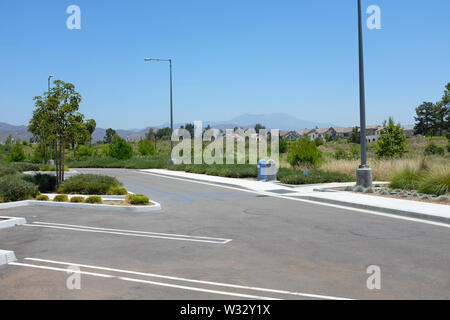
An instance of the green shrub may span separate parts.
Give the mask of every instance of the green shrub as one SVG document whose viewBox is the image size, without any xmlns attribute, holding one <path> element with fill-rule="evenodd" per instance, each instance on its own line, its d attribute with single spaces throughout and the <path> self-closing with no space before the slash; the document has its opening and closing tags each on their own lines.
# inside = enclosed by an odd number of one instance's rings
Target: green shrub
<svg viewBox="0 0 450 320">
<path fill-rule="evenodd" d="M 39 174 L 41 173 L 34 175 L 24 175 L 22 176 L 24 180 L 34 184 L 38 186 L 38 190 L 42 193 L 47 193 L 54 192 L 56 189 L 56 176 L 47 174 Z"/>
<path fill-rule="evenodd" d="M 281 183 L 286 184 L 297 185 L 302 184 L 303 179 L 302 179 L 300 175 L 288 175 L 290 176 L 286 176 L 279 179 Z"/>
<path fill-rule="evenodd" d="M 7 176 L 0 178 L 0 194 L 5 202 L 9 202 L 16 201 L 26 200 L 32 197 L 36 197 L 39 194 L 37 186 L 33 184 L 23 180 L 19 175 L 15 175 L 13 176 Z"/>
<path fill-rule="evenodd" d="M 411 190 L 418 190 L 423 174 L 418 170 L 416 170 L 411 168 L 407 168 L 395 174 L 394 175 L 391 180 L 390 188 L 394 189 Z"/>
<path fill-rule="evenodd" d="M 0 197 L 0 203 L 3 203 L 4 201 L 3 197 L 1 195 Z"/>
<path fill-rule="evenodd" d="M 86 203 L 93 204 L 102 204 L 103 202 L 102 198 L 99 196 L 92 196 L 87 198 L 83 201 Z"/>
<path fill-rule="evenodd" d="M 396 125 L 393 119 L 389 117 L 389 120 L 384 122 L 384 128 L 381 133 L 380 137 L 375 145 L 376 149 L 376 155 L 381 158 L 401 158 L 408 150 L 406 142 L 406 137 L 400 123 Z"/>
<path fill-rule="evenodd" d="M 313 170 L 309 171 L 307 177 L 298 171 L 290 169 L 281 168 L 278 173 L 278 178 L 281 183 L 298 185 L 299 184 L 312 184 L 334 182 L 350 182 L 355 180 L 350 176 L 345 174 L 333 172 L 325 172 L 317 170 Z"/>
<path fill-rule="evenodd" d="M 70 200 L 70 202 L 75 203 L 83 203 L 85 201 L 84 197 L 78 196 L 74 197 L 73 196 Z"/>
<path fill-rule="evenodd" d="M 113 138 L 113 140 L 109 148 L 110 154 L 110 156 L 117 159 L 122 160 L 130 159 L 133 155 L 133 150 L 131 145 L 129 144 L 123 139 L 117 135 Z"/>
<path fill-rule="evenodd" d="M 41 201 L 48 201 L 50 200 L 48 196 L 46 195 L 38 195 L 36 198 L 36 200 Z"/>
<path fill-rule="evenodd" d="M 288 154 L 288 159 L 289 163 L 293 166 L 304 165 L 315 165 L 319 164 L 322 160 L 322 154 L 318 149 L 314 141 L 311 141 L 308 137 L 303 137 L 291 145 Z"/>
<path fill-rule="evenodd" d="M 107 195 L 127 195 L 128 193 L 128 191 L 123 187 L 112 187 L 108 190 Z"/>
<path fill-rule="evenodd" d="M 2 177 L 12 175 L 18 174 L 18 171 L 13 168 L 8 166 L 9 167 L 0 167 L 0 177 Z"/>
<path fill-rule="evenodd" d="M 138 142 L 138 151 L 141 155 L 146 156 L 152 155 L 156 153 L 156 149 L 153 143 L 147 139 L 143 139 Z"/>
<path fill-rule="evenodd" d="M 9 164 L 10 167 L 20 172 L 31 171 L 39 171 L 40 167 L 39 165 L 32 163 L 23 162 L 21 163 L 13 163 Z"/>
<path fill-rule="evenodd" d="M 111 187 L 121 187 L 121 184 L 116 178 L 107 176 L 90 174 L 81 174 L 72 177 L 68 179 L 62 184 L 57 192 L 71 194 L 94 195 L 106 195 Z"/>
<path fill-rule="evenodd" d="M 148 205 L 149 203 L 149 199 L 147 196 L 143 195 L 141 195 L 129 194 L 127 197 L 128 202 L 133 205 Z"/>
<path fill-rule="evenodd" d="M 94 150 L 88 146 L 84 145 L 78 145 L 74 152 L 75 157 L 80 158 L 93 156 Z"/>
<path fill-rule="evenodd" d="M 430 142 L 425 149 L 424 152 L 425 155 L 437 155 L 444 156 L 445 153 L 444 148 L 441 147 L 436 145 L 434 142 Z"/>
<path fill-rule="evenodd" d="M 18 142 L 12 146 L 9 153 L 7 157 L 7 161 L 10 162 L 20 162 L 25 160 L 26 158 L 26 156 L 23 149 L 23 145 Z"/>
<path fill-rule="evenodd" d="M 58 195 L 56 195 L 53 200 L 55 202 L 68 202 L 69 200 L 68 195 L 62 194 Z"/>
<path fill-rule="evenodd" d="M 445 168 L 438 170 L 431 171 L 425 174 L 419 186 L 418 191 L 425 194 L 444 195 L 450 192 L 450 171 Z"/>
</svg>

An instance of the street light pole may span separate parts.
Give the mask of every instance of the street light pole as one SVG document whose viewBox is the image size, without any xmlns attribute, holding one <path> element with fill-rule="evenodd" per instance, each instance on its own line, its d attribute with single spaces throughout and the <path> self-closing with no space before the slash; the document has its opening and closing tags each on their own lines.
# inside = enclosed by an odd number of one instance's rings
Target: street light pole
<svg viewBox="0 0 450 320">
<path fill-rule="evenodd" d="M 52 165 L 54 164 L 54 162 L 52 158 L 52 143 L 50 143 L 50 149 L 49 147 L 50 155 L 49 164 Z M 50 84 L 51 78 L 55 77 L 52 75 L 51 74 L 48 78 L 48 92 L 50 92 Z"/>
<path fill-rule="evenodd" d="M 359 60 L 359 84 L 360 106 L 360 124 L 361 130 L 360 134 L 361 154 L 361 164 L 357 171 L 357 185 L 362 187 L 368 188 L 372 186 L 372 171 L 367 164 L 366 141 L 366 123 L 365 100 L 364 66 L 363 43 L 362 13 L 361 0 L 358 0 L 358 26 Z"/>
<path fill-rule="evenodd" d="M 169 164 L 172 165 L 174 164 L 172 157 L 173 148 L 173 144 L 172 135 L 174 130 L 173 119 L 173 86 L 172 65 L 172 59 L 163 59 L 145 58 L 144 60 L 148 62 L 152 61 L 165 62 L 169 62 L 170 74 L 170 113 L 171 133 L 170 141 L 171 143 L 171 159 Z"/>
</svg>

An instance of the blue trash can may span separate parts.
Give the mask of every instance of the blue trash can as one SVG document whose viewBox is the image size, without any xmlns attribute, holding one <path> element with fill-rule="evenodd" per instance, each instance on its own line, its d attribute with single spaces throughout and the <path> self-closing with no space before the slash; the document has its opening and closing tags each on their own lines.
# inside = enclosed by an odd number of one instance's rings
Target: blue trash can
<svg viewBox="0 0 450 320">
<path fill-rule="evenodd" d="M 277 176 L 277 165 L 275 161 L 271 160 L 269 160 L 261 159 L 258 163 L 258 180 L 267 180 L 269 181 L 276 180 Z"/>
<path fill-rule="evenodd" d="M 266 160 L 262 159 L 258 161 L 258 167 L 257 165 L 258 171 L 258 180 L 265 180 L 266 178 L 265 176 Z"/>
</svg>

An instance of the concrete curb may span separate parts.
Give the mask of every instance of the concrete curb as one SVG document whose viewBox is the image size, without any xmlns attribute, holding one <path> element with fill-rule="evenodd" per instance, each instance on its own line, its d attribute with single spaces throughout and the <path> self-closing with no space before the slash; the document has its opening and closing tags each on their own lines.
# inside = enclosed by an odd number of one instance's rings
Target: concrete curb
<svg viewBox="0 0 450 320">
<path fill-rule="evenodd" d="M 450 220 L 449 218 L 426 214 L 401 210 L 382 207 L 370 205 L 361 204 L 350 202 L 324 198 L 311 196 L 299 196 L 298 198 L 314 201 L 338 205 L 355 208 L 368 210 L 397 215 L 406 217 L 415 218 L 450 224 Z"/>
<path fill-rule="evenodd" d="M 3 265 L 7 264 L 11 262 L 13 262 L 17 260 L 13 251 L 0 250 L 0 266 Z"/>
<path fill-rule="evenodd" d="M 31 205 L 40 206 L 69 208 L 88 209 L 100 211 L 112 211 L 133 212 L 137 212 L 142 213 L 160 210 L 162 209 L 161 204 L 157 202 L 150 200 L 155 205 L 151 206 L 126 206 L 116 205 L 94 204 L 78 203 L 56 202 L 29 200 L 24 201 L 9 203 L 0 204 L 0 210 L 5 209 L 20 207 L 29 206 Z"/>
<path fill-rule="evenodd" d="M 0 219 L 7 219 L 3 221 L 0 221 L 0 229 L 4 229 L 12 227 L 19 225 L 22 225 L 27 223 L 25 218 L 7 217 L 0 216 Z"/>
</svg>

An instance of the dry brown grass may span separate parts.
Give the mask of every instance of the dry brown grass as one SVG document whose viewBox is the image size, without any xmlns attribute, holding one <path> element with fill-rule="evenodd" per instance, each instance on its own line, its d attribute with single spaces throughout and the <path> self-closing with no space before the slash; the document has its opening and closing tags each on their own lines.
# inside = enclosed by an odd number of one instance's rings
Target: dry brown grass
<svg viewBox="0 0 450 320">
<path fill-rule="evenodd" d="M 389 181 L 394 174 L 406 168 L 419 169 L 430 169 L 432 170 L 437 169 L 450 171 L 450 162 L 448 158 L 442 157 L 419 157 L 415 158 L 411 158 L 387 160 L 369 159 L 368 162 L 373 171 L 374 181 Z M 360 160 L 335 160 L 329 159 L 321 165 L 319 169 L 326 171 L 338 172 L 348 174 L 355 177 L 356 173 L 356 169 L 360 165 Z"/>
</svg>

